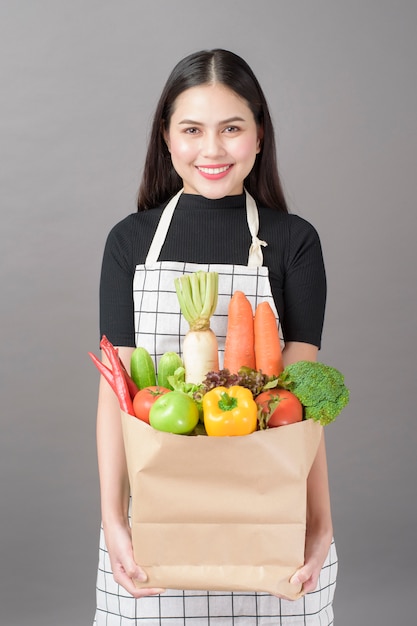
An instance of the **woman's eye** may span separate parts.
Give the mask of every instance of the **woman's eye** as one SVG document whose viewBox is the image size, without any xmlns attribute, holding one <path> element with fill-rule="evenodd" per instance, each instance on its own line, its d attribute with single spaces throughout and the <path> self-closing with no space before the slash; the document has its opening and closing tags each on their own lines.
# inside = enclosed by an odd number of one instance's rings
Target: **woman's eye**
<svg viewBox="0 0 417 626">
<path fill-rule="evenodd" d="M 194 127 L 189 127 L 191 128 L 186 128 L 185 131 L 188 134 L 196 134 L 200 131 L 198 129 Z"/>
<path fill-rule="evenodd" d="M 239 130 L 239 128 L 235 126 L 229 126 L 224 129 L 224 131 L 227 133 L 231 133 L 238 132 Z"/>
</svg>

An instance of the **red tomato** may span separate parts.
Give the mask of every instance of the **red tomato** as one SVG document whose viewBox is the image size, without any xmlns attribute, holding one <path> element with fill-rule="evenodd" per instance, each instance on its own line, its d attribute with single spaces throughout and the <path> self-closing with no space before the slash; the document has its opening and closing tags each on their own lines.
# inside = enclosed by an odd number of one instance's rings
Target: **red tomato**
<svg viewBox="0 0 417 626">
<path fill-rule="evenodd" d="M 295 423 L 301 421 L 303 417 L 303 406 L 296 396 L 290 391 L 283 389 L 272 389 L 263 392 L 255 398 L 256 403 L 261 407 L 265 414 L 268 414 L 270 410 L 270 403 L 275 401 L 278 397 L 279 401 L 275 409 L 272 413 L 268 421 L 268 427 L 275 427 Z"/>
<path fill-rule="evenodd" d="M 156 400 L 163 395 L 171 392 L 171 390 L 160 386 L 149 386 L 138 391 L 134 397 L 133 402 L 133 407 L 136 417 L 149 424 L 149 413 L 151 408 Z"/>
</svg>

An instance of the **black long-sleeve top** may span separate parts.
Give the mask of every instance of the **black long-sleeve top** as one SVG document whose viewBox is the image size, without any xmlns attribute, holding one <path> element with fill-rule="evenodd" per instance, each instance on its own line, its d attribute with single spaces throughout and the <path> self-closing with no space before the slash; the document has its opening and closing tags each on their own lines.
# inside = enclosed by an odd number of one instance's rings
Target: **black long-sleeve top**
<svg viewBox="0 0 417 626">
<path fill-rule="evenodd" d="M 301 217 L 264 207 L 258 207 L 260 228 L 258 238 L 267 242 L 267 247 L 263 247 L 263 264 L 268 267 L 272 293 L 279 316 L 285 342 L 294 341 L 309 343 L 320 347 L 324 317 L 326 296 L 326 279 L 320 240 L 314 227 Z M 214 263 L 247 265 L 251 236 L 247 225 L 244 194 L 215 200 L 210 200 L 198 195 L 182 194 L 175 210 L 159 260 L 182 261 L 193 263 Z M 135 347 L 133 301 L 133 279 L 136 266 L 143 264 L 164 207 L 130 214 L 112 229 L 107 239 L 103 259 L 100 286 L 100 335 L 105 334 L 114 345 Z"/>
</svg>

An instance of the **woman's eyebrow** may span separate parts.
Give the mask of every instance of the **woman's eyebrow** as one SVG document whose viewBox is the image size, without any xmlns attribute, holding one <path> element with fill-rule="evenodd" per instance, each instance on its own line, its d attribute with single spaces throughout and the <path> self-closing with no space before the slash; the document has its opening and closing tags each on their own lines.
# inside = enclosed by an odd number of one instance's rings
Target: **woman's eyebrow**
<svg viewBox="0 0 417 626">
<path fill-rule="evenodd" d="M 219 125 L 229 124 L 235 122 L 243 122 L 246 120 L 245 119 L 238 116 L 236 116 L 221 121 L 220 120 Z M 179 124 L 196 125 L 202 125 L 202 122 L 195 121 L 195 120 L 188 119 L 184 119 L 179 122 Z"/>
</svg>

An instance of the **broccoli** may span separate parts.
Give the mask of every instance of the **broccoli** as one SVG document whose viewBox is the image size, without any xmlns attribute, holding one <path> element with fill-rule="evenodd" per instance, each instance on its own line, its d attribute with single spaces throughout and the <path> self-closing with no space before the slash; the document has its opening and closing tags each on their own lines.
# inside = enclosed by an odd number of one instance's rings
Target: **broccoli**
<svg viewBox="0 0 417 626">
<path fill-rule="evenodd" d="M 306 420 L 310 418 L 324 425 L 328 424 L 336 418 L 349 401 L 349 392 L 344 383 L 344 377 L 338 370 L 328 365 L 319 362 L 299 361 L 285 367 L 283 371 L 278 378 L 278 386 L 289 390 L 298 398 L 304 407 Z"/>
</svg>

